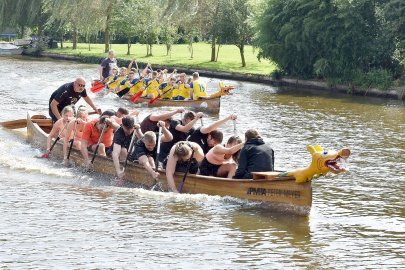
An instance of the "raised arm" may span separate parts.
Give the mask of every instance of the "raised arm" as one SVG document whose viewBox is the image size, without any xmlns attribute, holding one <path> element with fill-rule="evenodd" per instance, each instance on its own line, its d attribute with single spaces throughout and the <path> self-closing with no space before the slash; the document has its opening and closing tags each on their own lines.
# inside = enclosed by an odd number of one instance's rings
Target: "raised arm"
<svg viewBox="0 0 405 270">
<path fill-rule="evenodd" d="M 166 128 L 165 123 L 164 121 L 159 121 L 158 126 L 162 126 L 162 130 L 163 136 L 162 135 L 160 139 L 161 141 L 162 142 L 169 142 L 173 140 L 173 137 L 171 132 Z"/>
<path fill-rule="evenodd" d="M 175 170 L 178 159 L 177 156 L 174 155 L 175 147 L 177 146 L 173 146 L 170 151 L 166 167 L 166 177 L 168 182 L 168 186 L 169 190 L 173 192 L 178 193 L 178 191 L 175 184 L 174 177 Z"/>
<path fill-rule="evenodd" d="M 206 134 L 210 133 L 212 131 L 217 129 L 226 122 L 230 120 L 235 120 L 237 119 L 237 115 L 236 114 L 232 114 L 227 117 L 214 122 L 211 124 L 207 126 L 201 127 L 200 131 L 202 132 L 200 133 Z"/>
<path fill-rule="evenodd" d="M 225 147 L 219 144 L 219 145 L 214 146 L 213 150 L 214 154 L 224 154 L 231 155 L 235 153 L 240 150 L 244 146 L 244 142 L 237 144 L 231 147 Z"/>
<path fill-rule="evenodd" d="M 165 113 L 164 114 L 156 115 L 152 114 L 150 117 L 150 120 L 153 121 L 159 121 L 168 119 L 175 115 L 175 114 L 184 112 L 184 108 L 180 108 L 171 112 Z"/>
<path fill-rule="evenodd" d="M 197 121 L 203 117 L 203 113 L 202 112 L 198 112 L 195 116 L 195 118 L 185 125 L 184 126 L 180 124 L 176 126 L 176 130 L 181 131 L 179 132 L 184 132 L 184 133 L 189 131 L 194 125 Z"/>
</svg>

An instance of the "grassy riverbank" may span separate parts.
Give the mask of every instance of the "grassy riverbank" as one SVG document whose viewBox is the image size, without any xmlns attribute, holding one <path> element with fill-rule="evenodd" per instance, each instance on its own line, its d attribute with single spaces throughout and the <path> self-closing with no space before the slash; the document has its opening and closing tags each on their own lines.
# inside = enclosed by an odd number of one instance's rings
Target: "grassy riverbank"
<svg viewBox="0 0 405 270">
<path fill-rule="evenodd" d="M 204 43 L 195 43 L 193 46 L 194 54 L 192 59 L 188 45 L 184 44 L 173 45 L 172 52 L 166 55 L 166 45 L 154 45 L 152 50 L 154 56 L 146 57 L 146 45 L 140 44 L 133 44 L 131 48 L 131 55 L 127 55 L 127 44 L 112 44 L 112 49 L 116 50 L 117 58 L 129 60 L 135 58 L 140 62 L 155 64 L 182 67 L 187 68 L 204 69 L 208 70 L 268 75 L 277 67 L 272 62 L 265 60 L 258 61 L 256 57 L 257 53 L 252 46 L 246 46 L 245 51 L 246 67 L 242 69 L 239 49 L 233 45 L 222 45 L 219 50 L 218 62 L 210 62 L 211 50 L 210 44 Z M 91 49 L 89 52 L 89 44 L 79 43 L 77 50 L 72 50 L 72 43 L 65 43 L 63 49 L 49 49 L 45 52 L 97 57 L 105 57 L 104 48 L 104 44 L 91 44 Z"/>
</svg>

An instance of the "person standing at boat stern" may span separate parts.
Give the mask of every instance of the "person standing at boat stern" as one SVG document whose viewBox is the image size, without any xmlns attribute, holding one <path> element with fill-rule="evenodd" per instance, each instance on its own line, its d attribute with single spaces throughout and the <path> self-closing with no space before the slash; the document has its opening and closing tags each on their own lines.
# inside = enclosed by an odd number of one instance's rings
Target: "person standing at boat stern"
<svg viewBox="0 0 405 270">
<path fill-rule="evenodd" d="M 107 57 L 101 62 L 100 69 L 100 80 L 102 81 L 106 78 L 110 76 L 112 73 L 113 68 L 117 65 L 117 61 L 115 58 L 115 52 L 114 50 L 110 50 Z"/>
<path fill-rule="evenodd" d="M 258 131 L 254 129 L 250 129 L 245 132 L 245 144 L 240 153 L 239 160 L 239 165 L 235 174 L 233 178 L 240 179 L 252 179 L 252 172 L 259 172 L 274 171 L 274 152 L 272 148 L 265 144 Z"/>
<path fill-rule="evenodd" d="M 96 107 L 92 100 L 87 94 L 85 87 L 86 83 L 84 77 L 79 77 L 73 82 L 67 83 L 63 85 L 53 92 L 49 100 L 49 114 L 53 122 L 55 122 L 61 118 L 61 112 L 63 108 L 69 105 L 74 105 L 79 101 L 81 97 L 85 100 L 87 104 L 100 114 L 101 114 L 101 110 Z"/>
</svg>

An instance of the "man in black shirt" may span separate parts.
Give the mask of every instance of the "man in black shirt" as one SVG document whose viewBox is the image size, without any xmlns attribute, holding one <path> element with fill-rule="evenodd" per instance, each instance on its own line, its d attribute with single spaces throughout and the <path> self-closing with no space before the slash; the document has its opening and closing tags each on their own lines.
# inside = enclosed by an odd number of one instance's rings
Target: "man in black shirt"
<svg viewBox="0 0 405 270">
<path fill-rule="evenodd" d="M 96 111 L 100 112 L 94 104 L 90 97 L 88 97 L 86 92 L 85 85 L 86 83 L 84 77 L 79 77 L 73 82 L 64 84 L 55 91 L 52 94 L 49 101 L 49 114 L 54 122 L 61 118 L 61 112 L 65 106 L 72 105 L 76 104 L 80 99 L 81 97 Z"/>
<path fill-rule="evenodd" d="M 114 166 L 116 170 L 118 182 L 123 180 L 124 175 L 124 171 L 120 167 L 120 161 L 124 161 L 127 157 L 130 148 L 130 144 L 134 131 L 137 138 L 134 138 L 135 141 L 132 143 L 135 143 L 136 139 L 140 139 L 142 136 L 140 129 L 139 124 L 135 124 L 134 118 L 131 116 L 126 116 L 122 118 L 122 124 L 120 128 L 114 133 L 113 144 L 112 158 L 113 160 Z"/>
<path fill-rule="evenodd" d="M 188 137 L 187 141 L 191 141 L 196 143 L 200 145 L 203 150 L 204 154 L 207 154 L 210 149 L 216 145 L 221 143 L 223 138 L 223 133 L 217 129 L 228 120 L 237 120 L 237 114 L 232 114 L 227 117 L 216 121 L 209 125 L 198 128 Z"/>
</svg>

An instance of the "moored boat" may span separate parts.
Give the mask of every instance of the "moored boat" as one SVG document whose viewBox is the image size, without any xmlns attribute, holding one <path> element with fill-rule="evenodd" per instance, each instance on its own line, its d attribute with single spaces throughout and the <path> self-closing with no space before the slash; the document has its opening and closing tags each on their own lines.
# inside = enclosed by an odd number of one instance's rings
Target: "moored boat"
<svg viewBox="0 0 405 270">
<path fill-rule="evenodd" d="M 0 55 L 18 55 L 22 54 L 23 50 L 23 49 L 19 47 L 12 44 L 6 43 L 0 43 Z"/>
<path fill-rule="evenodd" d="M 203 99 L 195 100 L 180 100 L 158 99 L 151 104 L 148 102 L 152 99 L 141 97 L 134 102 L 136 103 L 142 104 L 147 104 L 147 106 L 152 107 L 161 107 L 165 106 L 170 107 L 182 107 L 191 109 L 195 111 L 200 111 L 209 113 L 218 114 L 220 110 L 220 105 L 221 97 L 213 97 L 215 98 L 208 97 Z M 132 97 L 129 95 L 124 95 L 123 98 L 129 99 Z"/>
<path fill-rule="evenodd" d="M 232 179 L 188 174 L 183 189 L 183 193 L 228 196 L 249 201 L 256 202 L 262 207 L 302 215 L 308 215 L 312 204 L 312 187 L 311 182 L 297 184 L 294 177 L 288 176 L 280 176 L 274 175 L 270 178 L 268 173 L 261 179 Z M 47 117 L 43 115 L 35 115 L 27 114 L 27 139 L 32 143 L 42 148 L 46 148 L 47 135 L 51 128 L 51 119 L 47 125 L 46 121 Z M 129 163 L 126 168 L 125 179 L 136 184 L 147 187 L 151 187 L 158 183 L 164 191 L 168 191 L 167 184 L 164 170 L 159 170 L 160 175 L 157 180 L 152 179 L 145 169 L 141 165 L 134 163 Z M 92 167 L 95 171 L 115 176 L 115 171 L 112 160 L 109 158 L 97 156 Z M 72 150 L 70 158 L 75 164 L 83 164 L 83 159 L 79 150 Z M 61 158 L 63 157 L 62 144 L 58 142 L 52 151 L 52 155 Z M 180 186 L 184 173 L 176 173 L 174 178 L 177 186 Z"/>
</svg>

